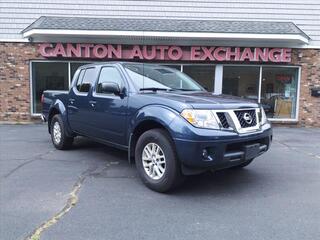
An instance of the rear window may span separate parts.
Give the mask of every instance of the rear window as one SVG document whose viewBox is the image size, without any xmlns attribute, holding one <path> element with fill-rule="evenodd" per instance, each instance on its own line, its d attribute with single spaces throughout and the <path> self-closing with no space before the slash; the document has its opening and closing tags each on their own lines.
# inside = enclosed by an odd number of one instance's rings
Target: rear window
<svg viewBox="0 0 320 240">
<path fill-rule="evenodd" d="M 80 89 L 83 78 L 85 71 L 85 69 L 82 69 L 79 74 L 78 77 L 76 85 L 77 90 L 80 91 Z"/>
</svg>

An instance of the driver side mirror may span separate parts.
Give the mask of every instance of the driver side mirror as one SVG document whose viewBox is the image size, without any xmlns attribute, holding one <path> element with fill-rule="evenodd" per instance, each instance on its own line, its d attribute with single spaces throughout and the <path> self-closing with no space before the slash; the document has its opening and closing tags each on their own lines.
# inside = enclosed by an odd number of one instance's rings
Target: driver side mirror
<svg viewBox="0 0 320 240">
<path fill-rule="evenodd" d="M 105 82 L 98 84 L 98 93 L 112 94 L 119 96 L 123 93 L 122 92 L 120 88 L 119 84 L 112 82 Z"/>
</svg>

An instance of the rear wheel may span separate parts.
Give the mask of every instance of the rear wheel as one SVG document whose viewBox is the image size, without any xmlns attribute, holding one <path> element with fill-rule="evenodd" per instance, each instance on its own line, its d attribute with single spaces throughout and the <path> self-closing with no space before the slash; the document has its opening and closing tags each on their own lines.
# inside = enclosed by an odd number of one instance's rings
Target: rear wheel
<svg viewBox="0 0 320 240">
<path fill-rule="evenodd" d="M 138 140 L 135 151 L 135 157 L 136 167 L 141 178 L 145 185 L 151 189 L 160 192 L 165 192 L 170 190 L 176 187 L 183 182 L 183 177 L 181 173 L 180 165 L 177 158 L 175 153 L 174 144 L 170 137 L 166 131 L 161 129 L 152 129 L 142 134 Z"/>
<path fill-rule="evenodd" d="M 51 121 L 50 130 L 52 142 L 56 149 L 62 150 L 70 148 L 73 142 L 73 138 L 72 137 L 68 137 L 65 132 L 65 127 L 63 123 L 63 121 L 60 114 L 55 114 L 57 115 L 54 115 Z"/>
</svg>

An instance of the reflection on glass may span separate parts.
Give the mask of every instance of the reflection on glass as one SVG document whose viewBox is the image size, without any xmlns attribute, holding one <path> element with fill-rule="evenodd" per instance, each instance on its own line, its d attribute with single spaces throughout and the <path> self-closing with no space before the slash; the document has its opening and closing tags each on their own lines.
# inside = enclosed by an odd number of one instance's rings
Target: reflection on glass
<svg viewBox="0 0 320 240">
<path fill-rule="evenodd" d="M 68 63 L 50 62 L 36 62 L 32 64 L 32 78 L 33 112 L 36 113 L 41 113 L 42 107 L 40 100 L 42 94 L 44 90 L 68 90 L 69 83 L 68 82 Z"/>
<path fill-rule="evenodd" d="M 215 68 L 215 66 L 213 65 L 183 65 L 183 72 L 190 76 L 191 78 L 195 80 L 203 87 L 208 91 L 212 92 L 214 88 Z"/>
<path fill-rule="evenodd" d="M 76 71 L 79 67 L 90 63 L 86 62 L 72 62 L 71 64 L 70 62 L 71 78 L 70 80 L 71 82 Z"/>
<path fill-rule="evenodd" d="M 260 71 L 260 67 L 238 66 L 224 66 L 223 71 L 223 82 L 222 93 L 230 95 L 238 96 L 251 99 L 258 101 L 259 76 Z"/>
<path fill-rule="evenodd" d="M 181 71 L 181 65 L 167 64 L 163 65 L 164 66 L 171 67 L 169 68 L 174 68 L 180 71 Z"/>
<path fill-rule="evenodd" d="M 154 88 L 158 88 L 158 90 L 168 90 L 175 91 L 173 90 L 190 91 L 203 91 L 200 85 L 192 79 L 187 75 L 176 69 L 158 65 L 152 64 L 143 64 L 127 63 L 123 65 L 135 85 L 138 89 Z"/>
<path fill-rule="evenodd" d="M 261 89 L 261 101 L 268 117 L 271 118 L 295 118 L 296 111 L 297 93 L 297 82 L 298 70 L 297 68 L 275 67 L 263 67 Z"/>
</svg>

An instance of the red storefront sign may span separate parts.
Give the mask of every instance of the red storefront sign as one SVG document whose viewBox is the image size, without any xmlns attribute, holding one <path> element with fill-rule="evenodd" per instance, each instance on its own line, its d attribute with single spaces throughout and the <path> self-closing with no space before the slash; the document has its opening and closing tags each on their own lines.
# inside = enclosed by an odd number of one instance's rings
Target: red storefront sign
<svg viewBox="0 0 320 240">
<path fill-rule="evenodd" d="M 276 80 L 284 83 L 291 83 L 291 82 L 293 78 L 293 76 L 291 75 L 281 74 L 277 74 L 275 77 Z"/>
<path fill-rule="evenodd" d="M 96 59 L 123 60 L 150 60 L 185 61 L 210 61 L 221 62 L 225 61 L 238 62 L 267 62 L 286 63 L 291 62 L 291 48 L 261 48 L 257 47 L 253 48 L 227 47 L 219 47 L 191 46 L 187 47 L 183 46 L 167 46 L 133 45 L 92 44 L 80 44 L 82 43 L 73 44 L 69 43 L 65 44 L 59 43 L 55 44 L 47 43 L 43 43 L 39 45 L 39 52 L 43 57 L 50 58 L 55 58 L 59 57 L 66 58 Z"/>
</svg>

